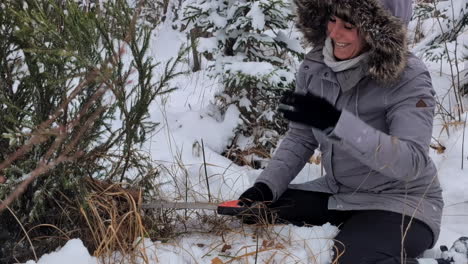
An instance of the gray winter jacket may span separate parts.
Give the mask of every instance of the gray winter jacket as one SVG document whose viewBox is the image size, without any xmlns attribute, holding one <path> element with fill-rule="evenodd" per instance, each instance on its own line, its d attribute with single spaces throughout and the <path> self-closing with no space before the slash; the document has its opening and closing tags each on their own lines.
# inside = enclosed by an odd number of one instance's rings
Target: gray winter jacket
<svg viewBox="0 0 468 264">
<path fill-rule="evenodd" d="M 431 137 L 435 104 L 434 94 L 429 73 L 423 63 L 415 56 L 407 52 L 405 40 L 399 46 L 394 43 L 388 44 L 385 39 L 395 37 L 387 35 L 374 38 L 368 42 L 371 46 L 371 60 L 376 58 L 381 61 L 370 61 L 342 72 L 335 73 L 324 64 L 321 46 L 317 46 L 307 55 L 298 72 L 296 83 L 296 93 L 310 93 L 323 97 L 343 112 L 333 130 L 325 132 L 300 124 L 291 122 L 287 134 L 266 169 L 262 172 L 256 181 L 268 184 L 276 201 L 288 187 L 304 190 L 331 193 L 328 205 L 329 209 L 340 210 L 385 210 L 412 216 L 426 223 L 433 230 L 435 244 L 439 235 L 443 204 L 442 195 L 435 166 L 428 154 Z M 326 176 L 310 182 L 294 185 L 289 185 L 309 159 L 317 147 L 321 150 Z M 312 25 L 301 21 L 301 16 L 311 19 L 309 9 L 306 14 L 301 14 L 300 7 L 306 5 L 319 15 L 323 2 L 334 2 L 319 0 L 295 0 L 298 6 L 299 24 L 307 39 L 310 28 L 301 27 L 301 23 Z M 390 15 L 379 17 L 380 13 L 374 16 L 395 28 L 402 23 Z M 377 4 L 375 0 L 336 0 L 340 2 L 356 3 L 362 9 L 362 2 Z M 379 58 L 377 53 L 387 52 L 391 58 Z M 320 12 L 326 14 L 328 6 Z M 310 210 L 314 210 L 315 205 L 311 204 Z M 356 13 L 355 18 L 363 14 Z M 359 28 L 366 33 L 367 29 Z M 404 30 L 404 26 L 400 26 L 400 30 Z M 397 35 L 403 32 L 395 31 Z M 313 115 L 321 113 L 309 113 Z"/>
</svg>

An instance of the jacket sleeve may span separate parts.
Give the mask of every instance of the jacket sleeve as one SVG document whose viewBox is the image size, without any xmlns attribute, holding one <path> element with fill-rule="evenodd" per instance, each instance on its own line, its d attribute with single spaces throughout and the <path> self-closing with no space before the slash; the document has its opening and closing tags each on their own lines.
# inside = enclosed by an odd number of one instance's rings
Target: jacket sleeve
<svg viewBox="0 0 468 264">
<path fill-rule="evenodd" d="M 277 150 L 267 166 L 259 176 L 256 181 L 257 182 L 265 183 L 272 190 L 273 196 L 273 201 L 276 201 L 288 187 L 289 183 L 293 180 L 302 169 L 313 154 L 318 145 L 317 141 L 312 131 L 312 127 L 294 122 L 289 122 L 289 129 Z M 296 80 L 296 87 L 295 91 L 301 93 L 306 93 L 306 86 L 307 84 L 305 74 L 299 70 Z M 299 68 L 302 69 L 303 65 Z"/>
<path fill-rule="evenodd" d="M 333 142 L 343 148 L 364 164 L 386 176 L 399 180 L 410 180 L 418 177 L 430 161 L 428 154 L 432 133 L 435 104 L 434 92 L 428 71 L 420 74 L 405 84 L 395 89 L 390 90 L 386 96 L 386 120 L 388 127 L 388 134 L 373 128 L 360 119 L 344 109 L 335 129 L 329 134 Z"/>
</svg>

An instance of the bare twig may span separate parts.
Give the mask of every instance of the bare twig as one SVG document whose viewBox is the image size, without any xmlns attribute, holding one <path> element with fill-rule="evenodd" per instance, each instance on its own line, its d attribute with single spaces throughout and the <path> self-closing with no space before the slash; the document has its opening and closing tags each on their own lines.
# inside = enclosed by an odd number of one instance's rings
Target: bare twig
<svg viewBox="0 0 468 264">
<path fill-rule="evenodd" d="M 454 90 L 454 94 L 456 102 L 456 112 L 458 115 L 458 120 L 461 121 L 461 115 L 463 111 L 462 97 L 461 97 L 460 93 L 456 87 L 455 74 L 455 72 L 453 68 L 452 61 L 448 48 L 447 41 L 444 41 L 444 45 L 445 51 L 447 55 L 447 59 L 449 63 L 451 75 L 452 83 L 452 87 Z M 441 20 L 440 22 L 440 17 L 441 16 L 437 15 L 435 16 L 442 33 L 443 33 L 443 28 Z M 455 64 L 458 75 L 459 75 L 459 71 L 457 63 L 457 54 L 455 51 Z M 437 0 L 433 0 L 434 7 L 436 11 L 438 11 L 437 6 Z M 452 0 L 451 5 L 452 3 L 452 12 L 454 12 L 453 9 L 453 0 Z M 455 39 L 456 43 L 456 47 L 457 46 L 457 42 Z"/>
<path fill-rule="evenodd" d="M 34 145 L 41 144 L 49 138 L 44 136 L 44 134 L 50 134 L 54 130 L 48 129 L 51 125 L 64 111 L 68 105 L 83 89 L 87 85 L 91 79 L 85 79 L 75 88 L 71 94 L 58 108 L 50 117 L 49 119 L 40 124 L 29 140 L 15 152 L 7 157 L 0 165 L 0 171 L 6 168 L 12 164 L 16 160 L 24 155 L 29 152 Z M 95 78 L 97 72 L 95 71 L 89 75 L 89 78 Z"/>
<path fill-rule="evenodd" d="M 73 156 L 67 156 L 75 147 L 84 133 L 92 125 L 99 115 L 103 112 L 105 108 L 101 108 L 100 110 L 94 112 L 92 116 L 86 121 L 70 144 L 68 144 L 63 152 L 54 160 L 48 162 L 45 160 L 40 161 L 38 165 L 20 185 L 0 204 L 0 213 L 23 193 L 25 192 L 27 187 L 38 177 L 43 174 L 52 169 L 63 162 L 72 161 L 78 158 L 84 154 L 83 152 L 78 152 Z M 55 148 L 56 144 L 53 144 L 51 148 Z M 63 140 L 59 138 L 55 140 Z"/>
<path fill-rule="evenodd" d="M 31 247 L 31 249 L 33 253 L 36 263 L 38 260 L 34 247 L 30 238 L 24 227 L 20 221 L 17 217 L 15 213 L 7 206 L 7 209 L 12 215 L 18 223 L 23 231 Z"/>
<path fill-rule="evenodd" d="M 461 162 L 461 168 L 463 171 L 464 167 L 464 150 L 465 138 L 466 126 L 468 115 L 468 113 L 465 113 L 465 116 L 464 125 L 462 139 L 462 145 Z"/>
<path fill-rule="evenodd" d="M 255 258 L 255 264 L 257 264 L 259 249 L 259 229 L 256 229 L 255 236 L 256 234 L 256 243 Z"/>
<path fill-rule="evenodd" d="M 211 197 L 209 181 L 207 170 L 205 153 L 204 142 L 202 138 L 201 140 L 202 146 L 202 150 L 204 165 L 205 176 L 206 180 L 208 195 L 208 201 L 211 202 Z"/>
</svg>

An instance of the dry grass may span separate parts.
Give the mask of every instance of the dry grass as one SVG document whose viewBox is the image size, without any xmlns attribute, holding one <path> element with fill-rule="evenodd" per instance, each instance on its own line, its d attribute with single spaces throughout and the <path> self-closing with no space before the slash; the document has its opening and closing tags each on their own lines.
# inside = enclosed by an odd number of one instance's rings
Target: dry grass
<svg viewBox="0 0 468 264">
<path fill-rule="evenodd" d="M 7 205 L 7 209 L 13 216 L 18 223 L 24 233 L 25 237 L 27 240 L 31 248 L 31 250 L 33 254 L 36 261 L 38 260 L 37 255 L 35 251 L 35 249 L 33 245 L 30 237 L 28 233 L 25 229 L 24 226 L 13 211 Z"/>
<path fill-rule="evenodd" d="M 236 164 L 240 166 L 249 166 L 253 168 L 261 167 L 256 163 L 256 159 L 270 159 L 271 157 L 267 150 L 261 146 L 257 146 L 246 149 L 242 150 L 242 149 L 235 147 L 228 149 L 224 156 L 231 160 Z"/>
<path fill-rule="evenodd" d="M 225 230 L 222 242 L 218 241 L 209 247 L 209 251 L 201 258 L 211 256 L 210 261 L 215 264 L 240 263 L 267 263 L 271 264 L 276 263 L 317 263 L 322 259 L 318 256 L 325 253 L 332 248 L 325 247 L 320 251 L 313 252 L 305 240 L 292 240 L 292 236 L 278 233 L 278 230 L 274 228 L 279 226 L 270 224 L 266 225 L 260 223 L 246 229 L 240 228 Z M 300 244 L 303 243 L 308 256 L 307 259 L 290 251 L 290 246 Z M 331 264 L 337 264 L 343 253 L 339 250 L 345 250 L 345 246 L 339 241 L 334 240 L 335 244 L 334 249 L 338 252 L 338 256 Z M 256 243 L 244 245 L 240 247 L 235 246 L 241 237 L 248 238 L 252 238 Z"/>
<path fill-rule="evenodd" d="M 89 234 L 88 233 L 90 247 L 94 250 L 93 255 L 101 259 L 105 263 L 116 263 L 109 259 L 113 252 L 119 252 L 131 257 L 131 263 L 136 263 L 136 258 L 143 259 L 147 259 L 145 252 L 138 246 L 140 241 L 147 236 L 147 232 L 143 223 L 141 213 L 141 191 L 124 189 L 120 184 L 113 184 L 92 180 L 88 180 L 87 184 L 90 190 L 89 194 L 86 198 L 85 206 L 81 206 L 80 211 L 82 216 L 86 222 Z"/>
</svg>

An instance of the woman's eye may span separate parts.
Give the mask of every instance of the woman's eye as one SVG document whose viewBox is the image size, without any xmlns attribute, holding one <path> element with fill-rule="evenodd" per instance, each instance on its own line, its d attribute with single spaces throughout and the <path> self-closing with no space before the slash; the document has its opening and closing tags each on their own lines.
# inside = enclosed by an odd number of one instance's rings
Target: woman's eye
<svg viewBox="0 0 468 264">
<path fill-rule="evenodd" d="M 336 22 L 336 18 L 332 17 L 330 17 L 329 20 L 330 22 L 335 23 Z"/>
<path fill-rule="evenodd" d="M 350 30 L 354 29 L 356 27 L 353 25 L 349 25 L 345 24 L 344 27 L 345 29 Z"/>
</svg>

